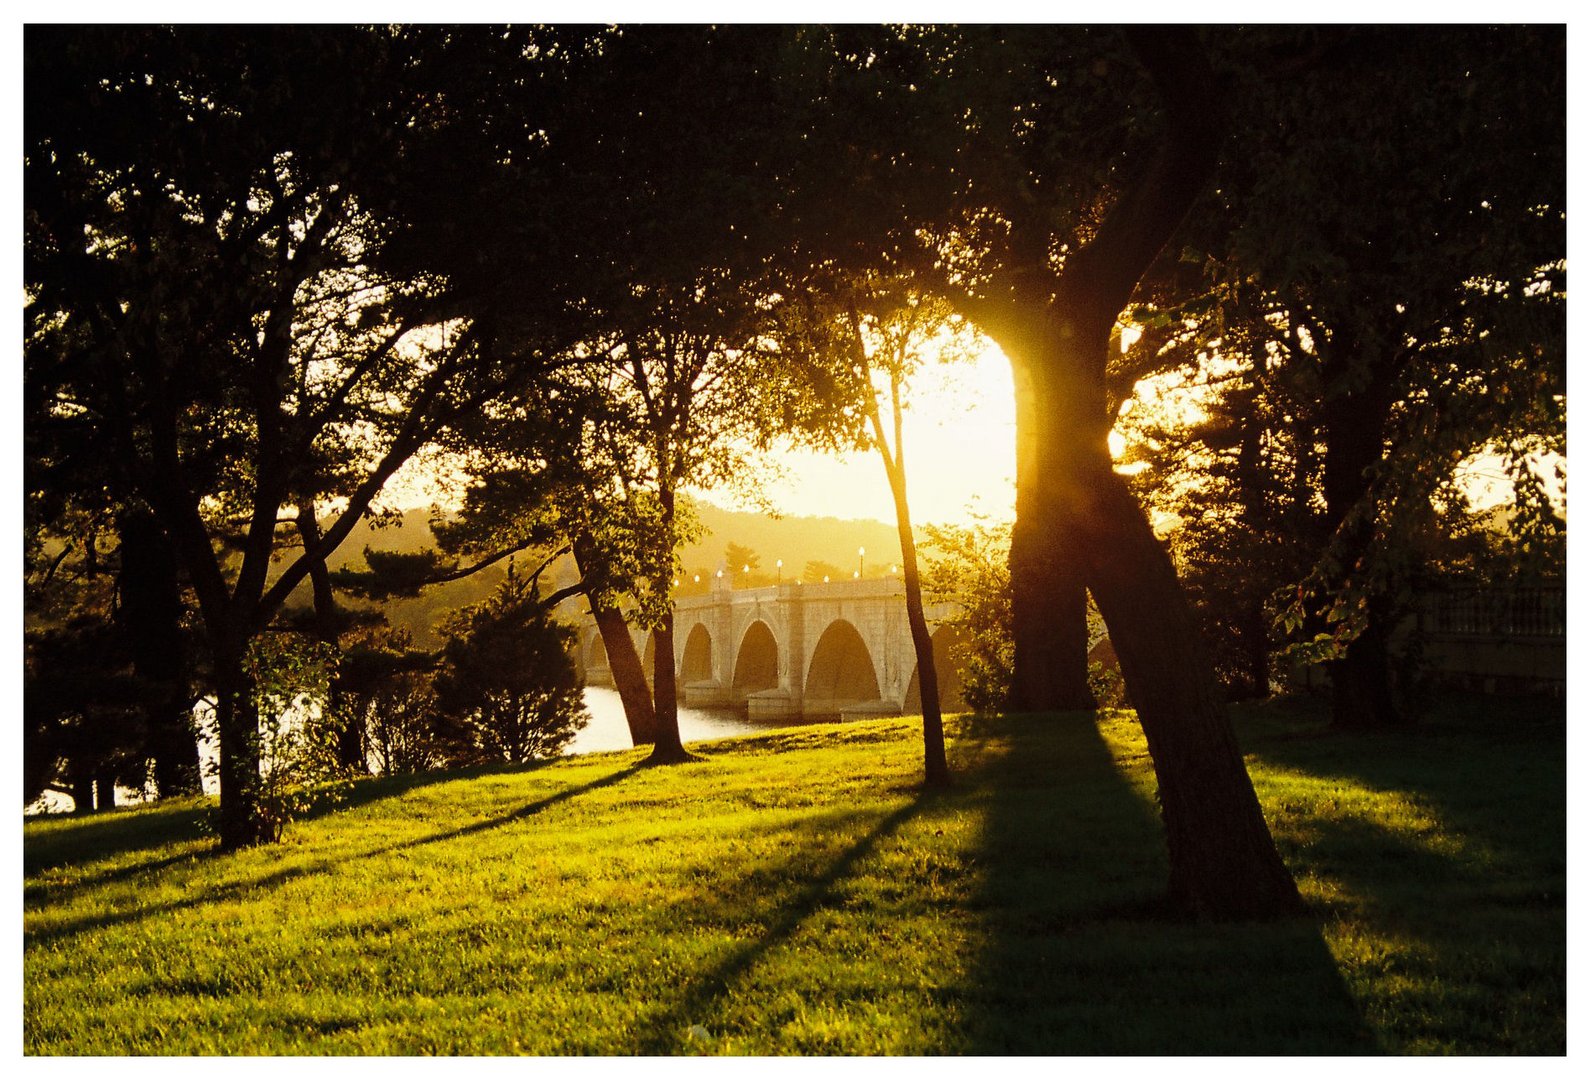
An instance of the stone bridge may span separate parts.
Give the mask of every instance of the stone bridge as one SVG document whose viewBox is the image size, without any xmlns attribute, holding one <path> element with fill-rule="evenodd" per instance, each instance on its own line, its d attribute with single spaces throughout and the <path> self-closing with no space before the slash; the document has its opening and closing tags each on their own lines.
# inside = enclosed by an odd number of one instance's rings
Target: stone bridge
<svg viewBox="0 0 1590 1080">
<path fill-rule="evenodd" d="M 735 590 L 722 585 L 706 595 L 677 598 L 675 605 L 675 671 L 682 701 L 688 706 L 741 709 L 753 720 L 815 720 L 917 713 L 921 709 L 917 665 L 906 614 L 903 582 L 894 576 L 818 584 L 791 583 Z M 962 709 L 959 672 L 949 653 L 957 631 L 939 624 L 952 612 L 949 604 L 926 606 L 944 710 Z M 604 646 L 593 623 L 580 629 L 580 665 L 589 685 L 613 685 Z M 649 678 L 655 659 L 655 635 L 632 627 L 631 632 Z"/>
</svg>

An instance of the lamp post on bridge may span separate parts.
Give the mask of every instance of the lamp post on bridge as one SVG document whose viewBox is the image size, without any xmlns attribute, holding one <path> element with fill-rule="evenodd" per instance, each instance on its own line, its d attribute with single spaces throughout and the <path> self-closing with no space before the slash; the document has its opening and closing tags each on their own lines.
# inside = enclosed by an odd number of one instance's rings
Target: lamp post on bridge
<svg viewBox="0 0 1590 1080">
<path fill-rule="evenodd" d="M 865 561 L 865 548 L 863 546 L 858 548 L 858 556 L 859 564 L 856 576 L 858 580 L 864 577 Z"/>
</svg>

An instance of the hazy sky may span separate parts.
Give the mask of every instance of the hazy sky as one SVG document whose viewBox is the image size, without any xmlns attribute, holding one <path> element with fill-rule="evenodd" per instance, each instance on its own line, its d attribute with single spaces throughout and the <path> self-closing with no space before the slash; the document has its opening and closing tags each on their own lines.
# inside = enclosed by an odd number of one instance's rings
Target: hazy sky
<svg viewBox="0 0 1590 1080">
<path fill-rule="evenodd" d="M 991 342 L 973 363 L 932 365 L 910 386 L 904 436 L 909 499 L 914 523 L 961 521 L 970 504 L 982 515 L 1007 520 L 1013 517 L 1015 460 L 1013 387 L 1009 362 Z M 787 474 L 784 480 L 766 484 L 762 490 L 785 515 L 875 519 L 893 524 L 893 504 L 882 462 L 875 451 L 851 453 L 841 460 L 827 454 L 788 451 L 774 456 Z M 707 492 L 706 497 L 729 509 L 751 509 L 725 492 Z"/>
</svg>

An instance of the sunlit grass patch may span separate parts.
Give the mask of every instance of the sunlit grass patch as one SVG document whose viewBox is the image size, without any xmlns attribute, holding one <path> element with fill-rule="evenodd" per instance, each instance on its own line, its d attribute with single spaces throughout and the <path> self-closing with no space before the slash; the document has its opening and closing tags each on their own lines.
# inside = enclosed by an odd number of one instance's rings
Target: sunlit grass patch
<svg viewBox="0 0 1590 1080">
<path fill-rule="evenodd" d="M 1268 926 L 1194 926 L 1166 920 L 1155 905 L 1166 876 L 1150 761 L 1130 713 L 958 720 L 950 728 L 957 787 L 939 795 L 919 791 L 920 732 L 911 719 L 805 728 L 703 746 L 701 763 L 643 770 L 640 751 L 597 755 L 536 767 L 362 784 L 344 805 L 309 817 L 279 845 L 218 857 L 198 830 L 195 804 L 26 826 L 24 1040 L 29 1053 L 744 1053 L 1561 1052 L 1564 1044 L 1564 806 L 1561 718 L 1516 725 L 1504 736 L 1467 720 L 1390 738 L 1328 734 L 1305 707 L 1269 706 L 1239 718 L 1258 793 L 1316 917 Z"/>
</svg>

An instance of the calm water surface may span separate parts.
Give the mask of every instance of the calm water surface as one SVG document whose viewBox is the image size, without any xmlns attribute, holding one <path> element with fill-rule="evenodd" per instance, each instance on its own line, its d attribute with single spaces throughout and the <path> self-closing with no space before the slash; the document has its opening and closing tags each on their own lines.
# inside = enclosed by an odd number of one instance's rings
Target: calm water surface
<svg viewBox="0 0 1590 1080">
<path fill-rule="evenodd" d="M 617 690 L 603 687 L 586 687 L 583 699 L 591 718 L 587 726 L 578 732 L 565 751 L 566 755 L 629 749 L 633 747 Z M 774 723 L 753 723 L 734 710 L 702 709 L 679 705 L 679 722 L 682 741 L 686 743 L 757 733 L 799 722 L 786 720 Z M 207 701 L 195 709 L 195 718 L 200 730 L 200 753 L 204 766 L 204 787 L 207 794 L 217 795 L 219 786 L 215 768 L 217 751 L 213 730 L 213 712 Z M 71 799 L 51 792 L 31 807 L 25 809 L 24 813 L 65 812 L 71 808 Z M 118 789 L 118 802 L 123 805 L 141 801 L 139 794 L 129 789 Z"/>
<path fill-rule="evenodd" d="M 612 688 L 589 686 L 584 689 L 584 699 L 590 718 L 588 725 L 577 734 L 564 752 L 569 755 L 603 751 L 629 749 L 633 746 L 618 692 Z M 679 708 L 679 723 L 681 738 L 684 743 L 755 733 L 785 724 L 754 724 L 733 710 L 704 709 L 688 707 L 681 704 Z"/>
</svg>

